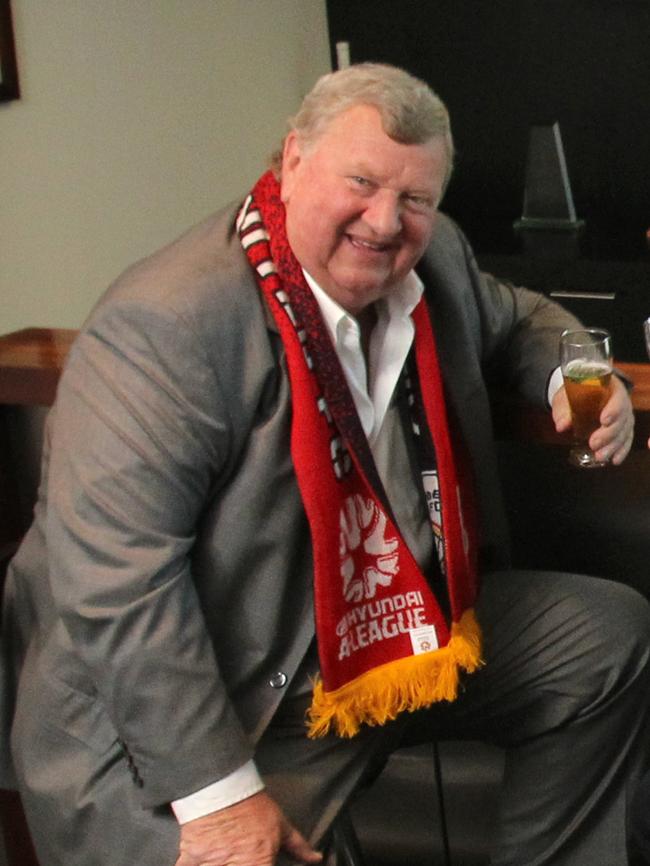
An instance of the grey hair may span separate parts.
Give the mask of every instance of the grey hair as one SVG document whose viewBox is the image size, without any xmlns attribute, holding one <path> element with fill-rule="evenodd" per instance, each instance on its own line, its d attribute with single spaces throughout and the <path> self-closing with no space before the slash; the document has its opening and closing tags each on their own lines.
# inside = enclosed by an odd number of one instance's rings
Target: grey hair
<svg viewBox="0 0 650 866">
<path fill-rule="evenodd" d="M 361 105 L 374 106 L 380 113 L 383 129 L 390 138 L 403 144 L 423 144 L 434 138 L 442 139 L 445 147 L 447 162 L 444 186 L 448 183 L 453 169 L 454 149 L 448 111 L 442 101 L 425 82 L 394 66 L 376 63 L 361 63 L 322 76 L 304 99 L 299 111 L 288 121 L 290 130 L 297 132 L 302 142 L 307 145 L 315 141 L 333 119 L 347 109 Z M 282 152 L 281 147 L 272 156 L 272 167 L 279 177 L 281 172 Z"/>
</svg>

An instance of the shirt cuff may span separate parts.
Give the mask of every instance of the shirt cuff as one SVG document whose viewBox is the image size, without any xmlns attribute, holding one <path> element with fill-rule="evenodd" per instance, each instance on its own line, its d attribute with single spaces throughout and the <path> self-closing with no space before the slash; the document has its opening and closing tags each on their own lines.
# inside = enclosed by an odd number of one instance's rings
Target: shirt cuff
<svg viewBox="0 0 650 866">
<path fill-rule="evenodd" d="M 552 400 L 557 392 L 563 384 L 563 380 L 561 368 L 558 366 L 549 377 L 547 389 L 547 399 L 549 407 L 552 405 Z"/>
<path fill-rule="evenodd" d="M 187 796 L 171 802 L 171 807 L 179 824 L 183 824 L 234 804 L 243 800 L 264 789 L 264 784 L 253 761 L 251 760 L 229 775 Z"/>
</svg>

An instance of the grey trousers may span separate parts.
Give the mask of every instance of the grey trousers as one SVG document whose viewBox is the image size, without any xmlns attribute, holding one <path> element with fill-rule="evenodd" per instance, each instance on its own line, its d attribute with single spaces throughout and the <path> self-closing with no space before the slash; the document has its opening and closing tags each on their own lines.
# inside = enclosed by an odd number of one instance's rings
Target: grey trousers
<svg viewBox="0 0 650 866">
<path fill-rule="evenodd" d="M 467 678 L 457 701 L 409 716 L 385 728 L 367 730 L 354 739 L 341 742 L 332 736 L 316 742 L 304 740 L 299 700 L 280 713 L 261 744 L 259 763 L 269 788 L 298 827 L 318 844 L 338 810 L 377 762 L 406 737 L 409 742 L 449 738 L 483 739 L 505 748 L 505 772 L 499 820 L 491 861 L 494 866 L 618 866 L 627 862 L 626 843 L 627 801 L 643 759 L 650 651 L 650 610 L 644 598 L 626 586 L 588 577 L 563 574 L 509 571 L 486 576 L 477 609 L 484 634 L 485 667 Z"/>
<path fill-rule="evenodd" d="M 365 729 L 355 738 L 343 741 L 331 736 L 315 741 L 306 739 L 303 718 L 309 695 L 295 692 L 286 700 L 259 745 L 256 760 L 270 791 L 297 827 L 315 843 L 320 845 L 338 811 L 401 740 L 468 737 L 499 743 L 507 752 L 499 827 L 492 857 L 493 866 L 618 866 L 625 863 L 626 797 L 640 762 L 648 689 L 650 641 L 650 610 L 645 600 L 628 587 L 592 578 L 550 573 L 505 572 L 486 576 L 477 609 L 484 633 L 485 667 L 467 679 L 458 700 L 402 719 L 382 728 Z M 75 779 L 82 771 L 84 787 L 67 795 L 68 766 L 49 766 L 46 778 L 40 772 L 38 793 L 22 792 L 42 866 L 173 866 L 178 853 L 178 828 L 169 808 L 148 812 L 139 808 L 122 757 L 116 752 L 99 756 L 79 742 Z"/>
</svg>

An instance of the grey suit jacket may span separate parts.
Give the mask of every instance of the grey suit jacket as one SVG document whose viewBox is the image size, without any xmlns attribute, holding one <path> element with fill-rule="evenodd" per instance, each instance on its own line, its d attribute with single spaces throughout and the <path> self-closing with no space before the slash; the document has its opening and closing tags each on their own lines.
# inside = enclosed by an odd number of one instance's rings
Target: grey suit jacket
<svg viewBox="0 0 650 866">
<path fill-rule="evenodd" d="M 185 795 L 229 773 L 249 759 L 283 692 L 269 685 L 276 671 L 292 677 L 313 636 L 310 539 L 289 455 L 290 398 L 282 347 L 233 231 L 233 207 L 196 226 L 176 242 L 127 270 L 99 302 L 73 347 L 49 422 L 47 450 L 36 520 L 9 570 L 3 634 L 17 675 L 12 754 L 22 789 L 36 788 L 43 762 L 65 759 L 66 742 L 104 757 L 117 749 L 131 771 L 143 806 L 156 806 Z M 486 383 L 491 374 L 510 381 L 532 401 L 543 401 L 548 372 L 557 364 L 557 334 L 574 320 L 545 298 L 480 275 L 464 237 L 452 222 L 440 215 L 433 241 L 419 268 L 427 289 L 448 397 L 464 435 L 475 470 L 480 508 L 482 555 L 487 566 L 507 563 L 507 533 L 501 508 Z M 88 773 L 82 760 L 73 760 L 69 773 Z M 57 731 L 56 747 L 43 733 Z"/>
</svg>

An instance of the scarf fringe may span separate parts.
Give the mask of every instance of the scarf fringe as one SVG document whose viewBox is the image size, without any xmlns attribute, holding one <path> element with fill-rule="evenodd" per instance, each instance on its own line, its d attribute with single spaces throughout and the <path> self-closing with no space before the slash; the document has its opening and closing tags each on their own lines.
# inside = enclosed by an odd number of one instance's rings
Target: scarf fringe
<svg viewBox="0 0 650 866">
<path fill-rule="evenodd" d="M 459 622 L 452 624 L 451 637 L 447 645 L 433 652 L 401 658 L 370 670 L 333 692 L 325 692 L 321 679 L 315 682 L 312 704 L 308 714 L 308 736 L 315 739 L 324 736 L 332 729 L 341 737 L 353 737 L 362 725 L 382 725 L 404 711 L 411 712 L 425 708 L 438 701 L 453 701 L 457 695 L 460 669 L 470 674 L 483 664 L 481 657 L 481 633 L 472 609 L 464 612 Z"/>
</svg>

